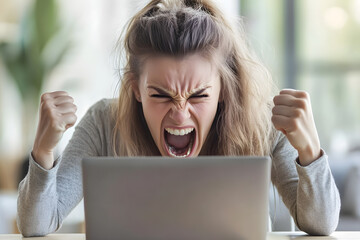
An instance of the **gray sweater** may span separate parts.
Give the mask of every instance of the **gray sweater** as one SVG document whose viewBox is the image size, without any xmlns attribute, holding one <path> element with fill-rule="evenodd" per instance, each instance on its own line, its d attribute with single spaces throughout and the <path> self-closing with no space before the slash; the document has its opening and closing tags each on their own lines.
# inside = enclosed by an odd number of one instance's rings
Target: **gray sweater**
<svg viewBox="0 0 360 240">
<path fill-rule="evenodd" d="M 56 160 L 52 169 L 46 170 L 36 163 L 30 155 L 29 172 L 19 186 L 18 207 L 18 217 L 17 221 L 19 229 L 24 236 L 42 236 L 54 232 L 59 229 L 64 219 L 83 197 L 81 161 L 84 156 L 113 156 L 112 143 L 112 131 L 114 123 L 110 116 L 110 110 L 111 100 L 104 99 L 92 106 L 77 126 L 72 138 L 61 156 Z M 339 194 L 328 164 L 328 158 L 325 153 L 318 159 L 304 168 L 297 163 L 297 151 L 292 147 L 283 134 L 279 133 L 273 147 L 271 180 L 277 189 L 295 221 L 298 228 L 312 235 L 330 235 L 336 228 L 338 223 L 340 207 L 340 201 Z"/>
</svg>

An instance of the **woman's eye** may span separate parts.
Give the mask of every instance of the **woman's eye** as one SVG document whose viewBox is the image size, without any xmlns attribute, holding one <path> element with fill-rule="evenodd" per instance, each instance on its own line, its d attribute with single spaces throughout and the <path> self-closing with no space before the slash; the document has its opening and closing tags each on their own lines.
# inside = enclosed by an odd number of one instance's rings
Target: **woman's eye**
<svg viewBox="0 0 360 240">
<path fill-rule="evenodd" d="M 172 98 L 170 96 L 166 95 L 157 94 L 154 94 L 150 95 L 151 97 L 156 98 Z"/>
<path fill-rule="evenodd" d="M 189 97 L 191 98 L 204 98 L 209 97 L 208 94 L 203 94 L 201 95 L 193 95 Z"/>
</svg>

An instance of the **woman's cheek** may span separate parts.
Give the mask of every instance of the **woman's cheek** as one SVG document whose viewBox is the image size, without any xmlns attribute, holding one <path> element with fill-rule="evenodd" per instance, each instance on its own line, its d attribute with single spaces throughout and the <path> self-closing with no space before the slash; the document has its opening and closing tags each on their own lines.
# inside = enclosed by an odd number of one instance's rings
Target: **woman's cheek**
<svg viewBox="0 0 360 240">
<path fill-rule="evenodd" d="M 169 109 L 168 104 L 162 103 L 150 103 L 148 107 L 149 115 L 151 115 L 151 120 L 154 125 L 156 125 L 156 129 L 159 130 L 161 130 L 161 125 Z"/>
<path fill-rule="evenodd" d="M 144 109 L 147 109 L 150 113 L 150 111 L 154 114 L 158 115 L 166 110 L 168 104 L 166 103 L 159 102 L 151 100 L 147 100 L 149 101 L 146 101 L 146 105 L 144 105 Z"/>
<path fill-rule="evenodd" d="M 157 103 L 153 104 L 153 106 L 155 113 L 160 118 L 164 118 L 166 114 L 169 110 L 170 108 L 169 103 Z"/>
<path fill-rule="evenodd" d="M 210 116 L 215 115 L 217 108 L 217 104 L 215 104 L 208 102 L 203 102 L 205 103 L 200 103 L 192 105 L 193 110 L 196 114 L 198 116 L 205 116 L 212 117 Z"/>
</svg>

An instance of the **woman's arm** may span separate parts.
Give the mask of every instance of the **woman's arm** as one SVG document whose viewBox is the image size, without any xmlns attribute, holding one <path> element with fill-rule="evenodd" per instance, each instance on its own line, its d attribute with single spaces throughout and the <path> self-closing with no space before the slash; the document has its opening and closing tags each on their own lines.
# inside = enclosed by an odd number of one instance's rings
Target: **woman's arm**
<svg viewBox="0 0 360 240">
<path fill-rule="evenodd" d="M 338 224 L 340 208 L 340 199 L 338 190 L 336 186 L 328 164 L 328 158 L 325 153 L 318 159 L 309 165 L 305 167 L 298 164 L 298 153 L 291 145 L 287 139 L 283 134 L 279 133 L 279 138 L 273 152 L 272 172 L 271 176 L 273 184 L 277 187 L 278 191 L 299 229 L 306 232 L 311 235 L 330 235 L 336 228 Z"/>
<path fill-rule="evenodd" d="M 63 153 L 61 157 L 52 163 L 53 167 L 47 170 L 34 160 L 34 155 L 30 156 L 30 162 L 29 171 L 26 177 L 19 185 L 18 210 L 18 226 L 21 233 L 25 236 L 42 236 L 55 231 L 60 227 L 64 219 L 83 197 L 82 188 L 82 182 L 81 161 L 83 157 L 89 156 L 106 155 L 107 137 L 110 133 L 101 128 L 106 127 L 102 121 L 107 117 L 104 112 L 105 104 L 103 100 L 91 108 L 80 122 L 76 128 L 72 138 Z"/>
<path fill-rule="evenodd" d="M 39 115 L 39 122 L 32 152 L 31 154 L 34 160 L 43 168 L 48 170 L 53 168 L 54 162 L 53 152 L 56 146 L 61 139 L 66 130 L 74 125 L 77 119 L 76 112 L 77 108 L 72 97 L 67 94 L 69 93 L 62 91 L 55 91 L 57 92 L 46 93 L 42 94 L 41 99 Z"/>
<path fill-rule="evenodd" d="M 272 180 L 290 211 L 299 229 L 313 235 L 328 235 L 336 229 L 338 223 L 340 207 L 340 200 L 338 191 L 329 168 L 327 156 L 321 148 L 312 113 L 310 99 L 309 95 L 305 92 L 288 89 L 289 90 L 282 90 L 278 96 L 274 97 L 274 104 L 272 120 L 275 128 L 283 133 L 279 139 L 273 153 Z"/>
<path fill-rule="evenodd" d="M 274 103 L 275 105 L 272 111 L 273 112 L 272 121 L 276 129 L 282 131 L 289 141 L 292 146 L 298 151 L 299 162 L 302 166 L 306 166 L 310 164 L 321 156 L 320 143 L 315 124 L 313 116 L 309 94 L 307 92 L 290 89 L 285 89 L 279 92 L 281 93 L 274 97 Z"/>
</svg>

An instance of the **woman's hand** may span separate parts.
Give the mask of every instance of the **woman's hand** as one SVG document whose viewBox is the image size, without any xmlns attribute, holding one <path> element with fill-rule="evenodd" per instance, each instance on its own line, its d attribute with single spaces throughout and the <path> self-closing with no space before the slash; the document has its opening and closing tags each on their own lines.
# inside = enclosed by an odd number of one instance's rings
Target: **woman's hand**
<svg viewBox="0 0 360 240">
<path fill-rule="evenodd" d="M 276 129 L 282 131 L 288 139 L 292 146 L 298 151 L 300 164 L 305 167 L 321 156 L 321 152 L 320 143 L 312 113 L 310 98 L 309 94 L 307 92 L 288 89 L 283 89 L 279 95 L 275 96 L 273 100 L 275 105 L 272 110 L 273 115 L 272 117 L 272 121 Z"/>
<path fill-rule="evenodd" d="M 73 104 L 74 100 L 67 92 L 61 91 L 56 91 L 58 92 L 44 93 L 41 97 L 41 102 L 39 114 L 40 115 L 38 127 L 32 153 L 35 161 L 46 169 L 52 169 L 54 162 L 53 151 L 67 129 L 74 125 L 77 119 L 75 113 L 77 109 L 76 105 Z"/>
</svg>

